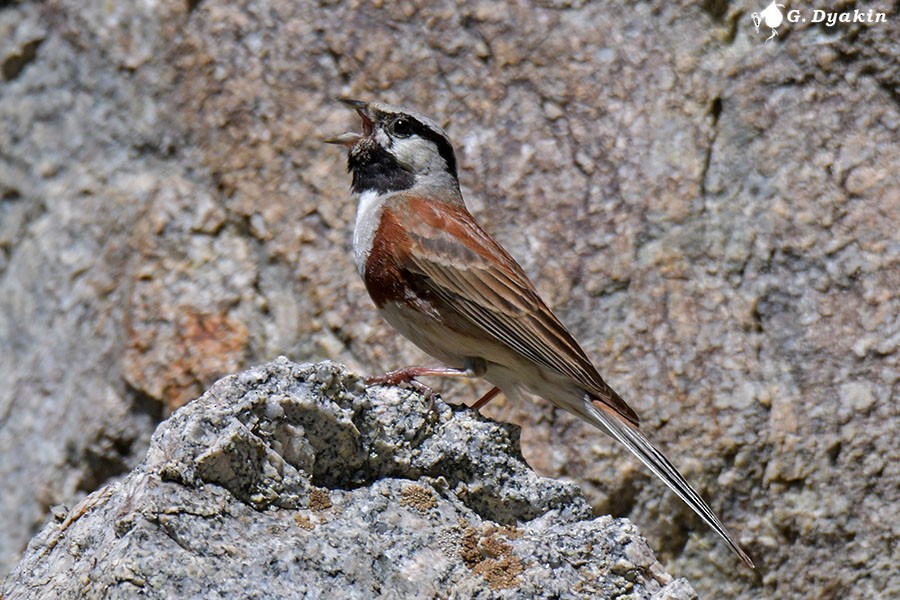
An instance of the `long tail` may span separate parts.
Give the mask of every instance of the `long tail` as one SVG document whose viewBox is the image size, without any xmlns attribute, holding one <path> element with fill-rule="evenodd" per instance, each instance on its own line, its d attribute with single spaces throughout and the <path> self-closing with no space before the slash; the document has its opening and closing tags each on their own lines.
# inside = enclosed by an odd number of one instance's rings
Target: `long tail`
<svg viewBox="0 0 900 600">
<path fill-rule="evenodd" d="M 594 425 L 621 443 L 683 500 L 710 528 L 714 530 L 749 567 L 755 568 L 753 561 L 739 545 L 707 504 L 669 461 L 649 440 L 638 428 L 626 423 L 616 416 L 612 410 L 605 407 L 600 400 L 592 400 L 588 395 L 583 404 L 585 409 L 581 416 Z"/>
</svg>

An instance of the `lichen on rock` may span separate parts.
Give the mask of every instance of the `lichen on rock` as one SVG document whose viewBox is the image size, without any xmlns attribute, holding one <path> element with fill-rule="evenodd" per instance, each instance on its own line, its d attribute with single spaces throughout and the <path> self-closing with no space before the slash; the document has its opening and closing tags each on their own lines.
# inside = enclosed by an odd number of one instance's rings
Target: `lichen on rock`
<svg viewBox="0 0 900 600">
<path fill-rule="evenodd" d="M 78 596 L 88 598 L 245 596 L 250 590 L 265 597 L 319 597 L 340 588 L 345 597 L 570 597 L 695 598 L 690 585 L 665 574 L 637 530 L 626 520 L 594 516 L 577 486 L 536 476 L 519 453 L 517 427 L 491 421 L 464 407 L 452 407 L 437 399 L 432 409 L 427 398 L 397 386 L 366 388 L 361 379 L 336 363 L 300 364 L 281 359 L 223 379 L 160 425 L 143 462 L 123 479 L 99 489 L 70 511 L 60 511 L 32 541 L 22 560 L 1 587 L 4 599 Z"/>
</svg>

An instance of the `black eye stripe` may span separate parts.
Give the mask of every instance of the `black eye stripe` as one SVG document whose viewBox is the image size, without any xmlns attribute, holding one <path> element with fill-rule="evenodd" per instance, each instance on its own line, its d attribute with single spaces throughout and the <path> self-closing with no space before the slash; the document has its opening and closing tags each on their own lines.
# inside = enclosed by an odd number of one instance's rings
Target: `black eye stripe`
<svg viewBox="0 0 900 600">
<path fill-rule="evenodd" d="M 409 131 L 410 135 L 416 135 L 435 144 L 438 150 L 439 154 L 445 161 L 447 165 L 447 169 L 455 178 L 457 175 L 457 163 L 452 146 L 448 140 L 441 134 L 412 116 L 408 115 L 404 115 L 399 118 L 404 120 L 408 124 L 403 131 Z"/>
</svg>

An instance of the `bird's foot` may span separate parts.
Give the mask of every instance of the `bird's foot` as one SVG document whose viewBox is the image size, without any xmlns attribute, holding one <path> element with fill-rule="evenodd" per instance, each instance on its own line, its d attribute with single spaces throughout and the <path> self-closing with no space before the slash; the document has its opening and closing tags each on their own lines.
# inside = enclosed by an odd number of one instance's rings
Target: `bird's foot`
<svg viewBox="0 0 900 600">
<path fill-rule="evenodd" d="M 465 368 L 461 369 L 449 367 L 408 367 L 389 372 L 383 375 L 366 378 L 366 386 L 383 385 L 395 385 L 406 384 L 429 399 L 429 411 L 433 410 L 437 394 L 428 386 L 415 379 L 422 376 L 447 377 L 473 377 L 482 376 L 486 370 L 486 365 L 483 359 L 471 358 L 465 361 Z M 478 409 L 499 393 L 499 389 L 494 388 L 474 404 L 474 408 Z"/>
<path fill-rule="evenodd" d="M 388 385 L 395 386 L 404 384 L 429 400 L 429 412 L 434 410 L 437 395 L 431 387 L 417 380 L 416 377 L 423 375 L 432 375 L 436 369 L 421 367 L 408 367 L 401 369 L 389 372 L 383 375 L 370 377 L 366 379 L 366 386 Z"/>
</svg>

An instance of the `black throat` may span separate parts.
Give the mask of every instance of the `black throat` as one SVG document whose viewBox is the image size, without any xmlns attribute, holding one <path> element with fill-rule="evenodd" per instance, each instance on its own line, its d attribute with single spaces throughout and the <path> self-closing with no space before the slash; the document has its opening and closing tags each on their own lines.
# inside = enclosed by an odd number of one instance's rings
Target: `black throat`
<svg viewBox="0 0 900 600">
<path fill-rule="evenodd" d="M 415 184 L 415 177 L 413 173 L 403 168 L 392 155 L 376 143 L 368 143 L 364 140 L 354 147 L 348 155 L 348 169 L 352 175 L 351 189 L 355 193 L 361 193 L 365 191 L 374 191 L 380 194 L 410 189 Z"/>
</svg>

